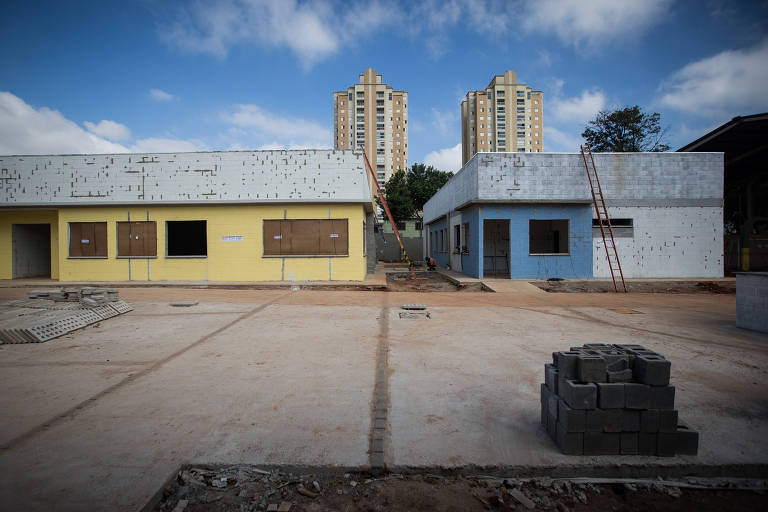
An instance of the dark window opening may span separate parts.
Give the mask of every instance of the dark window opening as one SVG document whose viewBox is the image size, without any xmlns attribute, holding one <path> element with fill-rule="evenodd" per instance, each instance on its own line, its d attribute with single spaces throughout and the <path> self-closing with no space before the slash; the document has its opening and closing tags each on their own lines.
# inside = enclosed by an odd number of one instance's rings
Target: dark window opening
<svg viewBox="0 0 768 512">
<path fill-rule="evenodd" d="M 417 221 L 415 224 L 415 229 L 418 231 L 422 231 L 423 229 L 423 221 Z"/>
<path fill-rule="evenodd" d="M 406 229 L 406 222 L 397 222 L 396 224 L 398 231 L 405 231 Z"/>
<path fill-rule="evenodd" d="M 537 220 L 531 219 L 529 222 L 529 250 L 530 254 L 568 254 L 569 250 L 568 243 L 568 236 L 569 223 L 568 219 L 544 220 Z"/>
<path fill-rule="evenodd" d="M 167 257 L 207 257 L 207 223 L 204 221 L 166 221 L 167 247 Z"/>
<path fill-rule="evenodd" d="M 463 239 L 462 252 L 464 253 L 468 253 L 469 251 L 469 245 L 470 229 L 469 224 L 468 222 L 463 224 Z"/>
<path fill-rule="evenodd" d="M 610 222 L 613 227 L 633 227 L 633 219 L 629 218 L 611 218 Z M 592 223 L 593 227 L 599 228 L 599 222 L 597 218 L 593 218 Z M 607 223 L 604 219 L 604 226 L 607 226 Z"/>
<path fill-rule="evenodd" d="M 454 249 L 458 252 L 460 251 L 461 247 L 461 226 L 457 224 L 458 225 L 454 225 Z"/>
</svg>

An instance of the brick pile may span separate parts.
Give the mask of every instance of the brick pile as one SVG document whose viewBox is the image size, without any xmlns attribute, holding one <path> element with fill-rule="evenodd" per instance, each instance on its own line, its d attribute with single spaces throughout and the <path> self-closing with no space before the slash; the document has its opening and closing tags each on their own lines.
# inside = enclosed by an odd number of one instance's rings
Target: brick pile
<svg viewBox="0 0 768 512">
<path fill-rule="evenodd" d="M 611 454 L 668 456 L 697 454 L 699 435 L 680 420 L 674 405 L 675 387 L 669 385 L 672 364 L 663 356 L 640 345 L 586 344 L 582 347 L 572 347 L 569 351 L 553 352 L 553 363 L 545 365 L 545 383 L 541 383 L 541 421 L 549 434 L 563 453 L 573 455 L 607 455 Z"/>
</svg>

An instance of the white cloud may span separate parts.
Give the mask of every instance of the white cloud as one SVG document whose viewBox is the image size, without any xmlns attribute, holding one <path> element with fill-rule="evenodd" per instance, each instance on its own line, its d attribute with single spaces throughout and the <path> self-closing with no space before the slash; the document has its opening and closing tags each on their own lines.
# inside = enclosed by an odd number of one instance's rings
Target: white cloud
<svg viewBox="0 0 768 512">
<path fill-rule="evenodd" d="M 88 131 L 63 116 L 60 112 L 44 107 L 36 109 L 11 93 L 0 91 L 0 154 L 93 154 L 139 152 L 177 152 L 206 150 L 207 146 L 201 141 L 170 138 L 148 138 L 136 140 L 133 144 L 125 145 L 112 142 L 106 138 L 119 139 L 130 139 L 130 131 L 126 126 L 113 121 L 103 120 L 97 124 L 85 122 Z"/>
<path fill-rule="evenodd" d="M 164 102 L 169 101 L 176 99 L 176 96 L 169 93 L 160 89 L 153 88 L 149 92 L 150 98 L 156 101 Z"/>
<path fill-rule="evenodd" d="M 204 142 L 197 140 L 187 140 L 171 138 L 147 138 L 137 140 L 130 148 L 131 152 L 144 153 L 166 153 L 187 152 L 204 151 L 209 149 Z"/>
<path fill-rule="evenodd" d="M 299 2 L 295 0 L 228 0 L 215 3 L 200 2 L 189 8 L 180 10 L 175 20 L 158 28 L 159 36 L 169 44 L 189 52 L 210 54 L 222 58 L 226 56 L 232 46 L 243 44 L 255 44 L 267 47 L 286 48 L 296 56 L 302 66 L 306 69 L 340 51 L 344 43 L 354 43 L 360 37 L 369 37 L 378 29 L 397 20 L 398 8 L 378 1 L 351 4 L 319 2 Z"/>
<path fill-rule="evenodd" d="M 599 111 L 605 108 L 606 102 L 605 94 L 601 91 L 596 89 L 591 91 L 583 90 L 580 96 L 568 98 L 558 97 L 553 98 L 549 103 L 548 111 L 554 119 L 562 121 L 584 123 L 594 118 Z"/>
<path fill-rule="evenodd" d="M 432 113 L 432 125 L 437 133 L 442 136 L 448 136 L 456 133 L 460 133 L 461 128 L 458 119 L 458 113 L 444 112 L 434 107 L 431 109 Z"/>
<path fill-rule="evenodd" d="M 253 104 L 241 104 L 235 106 L 234 111 L 223 114 L 224 120 L 237 128 L 244 129 L 253 137 L 262 144 L 269 140 L 270 149 L 301 149 L 308 148 L 317 149 L 330 147 L 332 139 L 331 131 L 323 125 L 313 121 L 301 118 L 279 116 Z M 230 129 L 230 136 L 235 135 Z"/>
<path fill-rule="evenodd" d="M 672 2 L 668 0 L 538 0 L 528 3 L 523 15 L 523 25 L 528 31 L 535 32 L 554 33 L 564 44 L 593 49 L 606 42 L 623 40 L 629 37 L 633 37 L 652 26 L 663 21 Z"/>
<path fill-rule="evenodd" d="M 428 153 L 424 158 L 424 163 L 442 171 L 449 172 L 456 172 L 461 168 L 462 152 L 461 142 L 453 147 L 442 149 Z"/>
<path fill-rule="evenodd" d="M 9 92 L 0 92 L 0 154 L 63 154 L 128 152 L 125 146 L 111 142 L 97 135 L 88 132 L 72 121 L 65 118 L 60 112 L 44 107 L 36 109 Z"/>
<path fill-rule="evenodd" d="M 86 121 L 83 123 L 89 132 L 102 137 L 113 140 L 125 140 L 130 139 L 131 133 L 129 128 L 122 124 L 109 120 L 103 120 L 96 124 Z"/>
<path fill-rule="evenodd" d="M 659 102 L 665 106 L 688 113 L 711 117 L 717 117 L 743 115 L 766 110 L 768 103 L 768 39 L 753 47 L 741 50 L 728 50 L 707 58 L 688 64 L 676 72 L 661 85 Z"/>
<path fill-rule="evenodd" d="M 545 139 L 544 142 L 544 150 L 548 152 L 578 152 L 580 147 L 583 142 L 579 134 L 584 128 L 575 129 L 570 133 L 565 132 L 552 126 L 544 126 L 543 131 Z"/>
</svg>

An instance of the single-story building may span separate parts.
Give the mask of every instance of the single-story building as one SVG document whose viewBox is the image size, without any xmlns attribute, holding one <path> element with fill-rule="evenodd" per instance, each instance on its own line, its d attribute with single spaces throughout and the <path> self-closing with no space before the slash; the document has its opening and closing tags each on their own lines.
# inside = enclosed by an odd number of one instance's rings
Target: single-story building
<svg viewBox="0 0 768 512">
<path fill-rule="evenodd" d="M 498 276 L 516 278 L 578 278 L 611 277 L 583 159 L 580 153 L 477 153 L 424 207 L 425 249 L 439 264 L 477 278 Z M 625 278 L 697 277 L 723 277 L 723 153 L 598 153 L 594 158 L 609 215 L 614 227 L 615 242 Z"/>
<path fill-rule="evenodd" d="M 0 156 L 0 279 L 44 277 L 66 281 L 265 281 L 288 280 L 362 280 L 375 264 L 373 229 L 373 207 L 368 176 L 361 153 L 348 150 L 297 150 L 293 151 L 235 151 L 190 153 L 36 156 Z"/>
</svg>

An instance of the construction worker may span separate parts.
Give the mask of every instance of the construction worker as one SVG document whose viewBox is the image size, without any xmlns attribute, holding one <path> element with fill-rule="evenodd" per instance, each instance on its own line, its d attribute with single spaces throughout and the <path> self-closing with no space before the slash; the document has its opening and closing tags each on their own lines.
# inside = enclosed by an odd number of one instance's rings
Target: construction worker
<svg viewBox="0 0 768 512">
<path fill-rule="evenodd" d="M 429 256 L 425 257 L 426 266 L 428 271 L 434 271 L 436 268 L 437 264 L 434 258 L 433 258 Z"/>
</svg>

